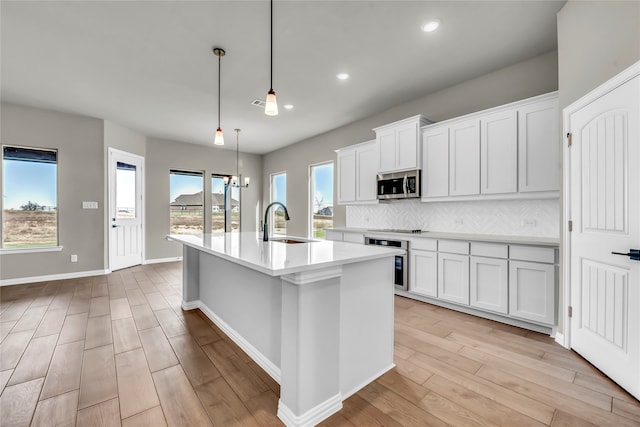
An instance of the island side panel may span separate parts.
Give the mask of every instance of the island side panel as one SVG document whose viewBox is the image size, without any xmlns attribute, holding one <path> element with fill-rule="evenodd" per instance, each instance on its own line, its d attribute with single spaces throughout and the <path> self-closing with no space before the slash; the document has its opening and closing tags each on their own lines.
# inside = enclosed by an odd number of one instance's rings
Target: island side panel
<svg viewBox="0 0 640 427">
<path fill-rule="evenodd" d="M 340 324 L 340 266 L 317 270 L 282 276 L 282 379 L 278 415 L 287 426 L 314 425 L 332 414 L 342 407 L 340 391 L 340 350 L 339 346 Z"/>
<path fill-rule="evenodd" d="M 341 392 L 344 400 L 395 366 L 393 362 L 394 336 L 394 280 L 393 276 L 394 256 L 381 259 L 344 265 L 341 286 L 340 316 L 341 320 L 340 336 Z"/>
<path fill-rule="evenodd" d="M 200 251 L 199 272 L 200 283 L 199 290 L 203 312 L 215 322 L 221 320 L 232 329 L 231 333 L 224 331 L 278 382 L 280 382 L 281 322 L 281 278 L 267 275 Z M 246 342 L 252 347 L 247 348 Z"/>
<path fill-rule="evenodd" d="M 188 310 L 195 308 L 200 298 L 199 291 L 199 257 L 200 251 L 183 244 L 183 308 Z"/>
</svg>

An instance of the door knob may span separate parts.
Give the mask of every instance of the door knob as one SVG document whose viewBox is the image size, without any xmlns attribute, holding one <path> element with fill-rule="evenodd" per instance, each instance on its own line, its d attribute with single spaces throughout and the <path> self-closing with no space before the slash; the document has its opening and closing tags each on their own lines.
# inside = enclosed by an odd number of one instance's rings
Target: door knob
<svg viewBox="0 0 640 427">
<path fill-rule="evenodd" d="M 640 261 L 640 250 L 638 249 L 629 249 L 629 253 L 611 252 L 611 253 L 615 255 L 628 256 L 631 260 Z"/>
</svg>

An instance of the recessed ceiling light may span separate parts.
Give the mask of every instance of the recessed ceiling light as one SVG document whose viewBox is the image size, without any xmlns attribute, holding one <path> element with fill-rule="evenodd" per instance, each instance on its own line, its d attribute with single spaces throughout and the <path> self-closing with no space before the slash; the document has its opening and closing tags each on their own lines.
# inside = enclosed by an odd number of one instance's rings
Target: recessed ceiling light
<svg viewBox="0 0 640 427">
<path fill-rule="evenodd" d="M 426 23 L 422 26 L 422 30 L 425 32 L 432 32 L 436 30 L 439 26 L 440 25 L 440 21 L 436 19 L 437 20 L 433 20 Z"/>
<path fill-rule="evenodd" d="M 346 80 L 350 77 L 348 73 L 340 73 L 335 76 L 340 80 Z"/>
<path fill-rule="evenodd" d="M 291 104 L 285 104 L 283 107 L 287 110 L 291 110 L 295 107 Z"/>
</svg>

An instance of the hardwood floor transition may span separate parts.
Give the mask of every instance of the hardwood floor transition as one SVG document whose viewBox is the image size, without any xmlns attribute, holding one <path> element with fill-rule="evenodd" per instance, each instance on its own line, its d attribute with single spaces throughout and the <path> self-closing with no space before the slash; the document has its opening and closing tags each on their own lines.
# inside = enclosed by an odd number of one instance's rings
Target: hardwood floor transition
<svg viewBox="0 0 640 427">
<path fill-rule="evenodd" d="M 0 426 L 164 426 L 282 426 L 276 415 L 280 387 L 199 311 L 184 312 L 181 308 L 181 262 L 134 267 L 102 276 L 2 287 L 0 293 Z M 547 336 L 396 296 L 395 361 L 397 367 L 345 401 L 343 409 L 320 425 L 328 426 L 640 426 L 640 403 L 571 351 L 562 348 Z"/>
</svg>

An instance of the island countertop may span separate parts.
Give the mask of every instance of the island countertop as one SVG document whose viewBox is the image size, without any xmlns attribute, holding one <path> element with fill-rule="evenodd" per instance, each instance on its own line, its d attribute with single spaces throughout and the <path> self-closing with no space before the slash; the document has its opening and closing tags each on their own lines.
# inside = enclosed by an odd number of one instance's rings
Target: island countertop
<svg viewBox="0 0 640 427">
<path fill-rule="evenodd" d="M 384 258 L 389 256 L 404 254 L 403 250 L 335 241 L 317 240 L 287 236 L 276 236 L 265 243 L 257 232 L 237 232 L 235 233 L 212 233 L 193 235 L 167 235 L 168 239 L 188 246 L 271 276 L 279 276 L 322 268 L 341 265 L 363 261 Z M 283 243 L 281 239 L 302 240 L 304 243 Z"/>
</svg>

